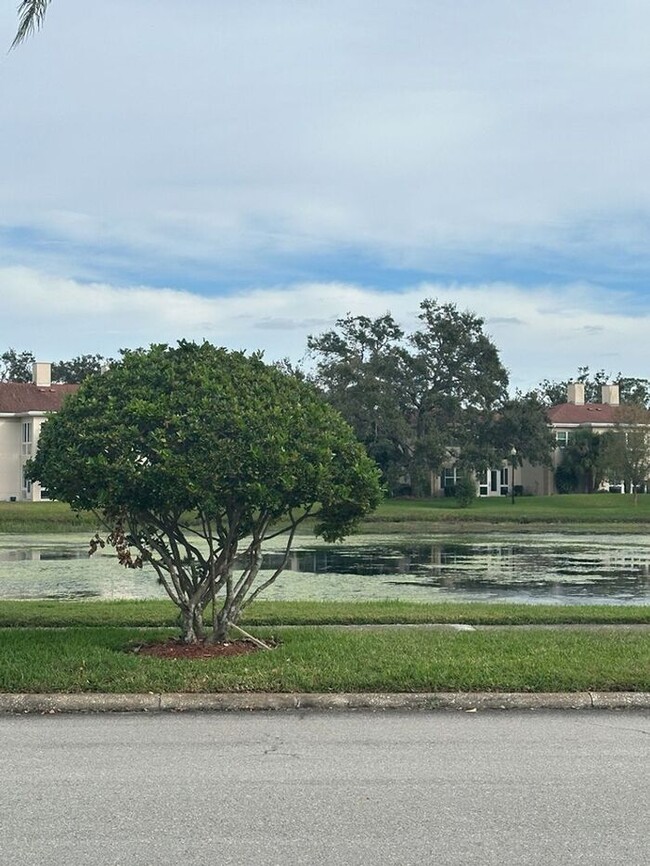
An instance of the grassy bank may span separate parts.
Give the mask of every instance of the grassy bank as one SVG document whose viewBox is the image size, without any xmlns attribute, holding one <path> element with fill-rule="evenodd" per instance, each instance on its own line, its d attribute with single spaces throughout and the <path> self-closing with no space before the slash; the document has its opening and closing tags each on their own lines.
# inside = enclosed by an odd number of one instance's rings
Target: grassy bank
<svg viewBox="0 0 650 866">
<path fill-rule="evenodd" d="M 488 602 L 462 602 L 415 603 L 396 601 L 318 602 L 260 601 L 251 606 L 245 613 L 241 624 L 254 626 L 341 624 L 454 623 L 497 625 L 614 624 L 650 623 L 650 605 L 621 606 L 609 605 L 534 605 Z M 128 626 L 157 627 L 171 627 L 176 624 L 177 610 L 171 602 L 163 600 L 141 601 L 0 601 L 0 627 Z"/>
<path fill-rule="evenodd" d="M 76 532 L 88 530 L 94 532 L 96 528 L 96 521 L 92 514 L 87 513 L 75 514 L 67 504 L 56 502 L 0 502 L 0 533 L 15 534 L 57 533 Z"/>
<path fill-rule="evenodd" d="M 170 630 L 88 628 L 0 630 L 0 692 L 231 692 L 236 691 L 307 692 L 385 691 L 394 692 L 442 691 L 650 691 L 650 642 L 644 633 L 601 631 L 592 632 L 539 630 L 448 633 L 413 629 L 341 631 L 312 628 L 261 630 L 259 635 L 279 639 L 277 648 L 243 656 L 196 661 L 164 661 L 130 652 L 128 648 L 168 635 Z"/>
<path fill-rule="evenodd" d="M 384 501 L 373 515 L 367 518 L 360 528 L 360 532 L 421 532 L 433 529 L 442 530 L 453 528 L 503 527 L 509 530 L 524 529 L 560 529 L 587 527 L 600 531 L 647 531 L 650 527 L 650 495 L 640 495 L 636 506 L 631 496 L 615 494 L 518 497 L 513 505 L 508 497 L 476 500 L 470 508 L 459 508 L 455 500 L 442 498 L 425 500 L 395 499 Z M 91 514 L 74 514 L 67 505 L 57 502 L 30 503 L 22 502 L 0 502 L 0 533 L 24 534 L 54 532 L 95 531 L 96 522 Z M 310 527 L 305 525 L 305 531 L 310 532 Z"/>
<path fill-rule="evenodd" d="M 440 526 L 451 526 L 481 524 L 506 526 L 510 530 L 518 527 L 561 528 L 585 526 L 622 531 L 650 528 L 650 495 L 640 495 L 636 506 L 631 496 L 616 494 L 596 494 L 592 495 L 568 495 L 545 497 L 518 497 L 513 505 L 509 497 L 478 499 L 468 508 L 459 508 L 454 499 L 407 500 L 403 499 L 386 500 L 364 523 L 364 531 L 385 531 L 389 527 L 400 531 L 423 530 L 425 524 Z"/>
</svg>

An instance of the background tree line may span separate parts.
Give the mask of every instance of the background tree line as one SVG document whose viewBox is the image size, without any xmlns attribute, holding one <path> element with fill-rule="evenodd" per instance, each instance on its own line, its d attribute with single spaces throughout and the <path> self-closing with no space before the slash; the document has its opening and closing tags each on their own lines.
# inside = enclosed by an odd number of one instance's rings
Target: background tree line
<svg viewBox="0 0 650 866">
<path fill-rule="evenodd" d="M 52 364 L 51 373 L 53 383 L 64 384 L 79 384 L 90 375 L 99 373 L 103 367 L 109 365 L 113 359 L 107 358 L 99 354 L 86 354 L 67 360 L 61 360 Z M 25 382 L 32 382 L 32 365 L 36 360 L 34 354 L 28 350 L 19 351 L 13 348 L 9 348 L 0 355 L 0 381 Z"/>
<path fill-rule="evenodd" d="M 648 477 L 646 442 L 630 413 L 645 413 L 650 403 L 650 381 L 643 379 L 608 375 L 602 370 L 592 374 L 585 365 L 572 380 L 558 382 L 545 380 L 527 394 L 508 395 L 508 373 L 500 361 L 498 349 L 484 330 L 484 320 L 472 312 L 459 310 L 455 304 L 423 299 L 415 328 L 407 333 L 388 312 L 376 318 L 348 314 L 337 321 L 334 328 L 308 338 L 308 363 L 297 367 L 285 362 L 278 365 L 283 371 L 312 384 L 331 405 L 341 413 L 381 470 L 384 484 L 391 495 L 403 493 L 419 496 L 431 493 L 431 478 L 453 464 L 460 480 L 506 463 L 549 465 L 555 445 L 548 426 L 546 411 L 549 405 L 565 402 L 568 381 L 584 382 L 586 401 L 599 401 L 601 384 L 618 381 L 621 395 L 620 425 L 606 437 L 587 430 L 577 431 L 565 449 L 557 475 L 558 490 L 590 492 L 608 475 L 641 483 Z M 96 353 L 52 364 L 52 382 L 79 383 L 113 361 Z M 0 381 L 30 382 L 34 353 L 10 348 L 0 355 Z"/>
</svg>

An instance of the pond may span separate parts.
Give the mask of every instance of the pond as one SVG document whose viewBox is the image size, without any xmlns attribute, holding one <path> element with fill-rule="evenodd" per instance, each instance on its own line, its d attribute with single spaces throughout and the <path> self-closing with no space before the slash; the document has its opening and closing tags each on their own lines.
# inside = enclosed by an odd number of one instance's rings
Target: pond
<svg viewBox="0 0 650 866">
<path fill-rule="evenodd" d="M 289 567 L 264 594 L 266 599 L 319 600 L 403 599 L 412 601 L 485 600 L 542 603 L 650 603 L 650 539 L 636 535 L 507 534 L 498 532 L 483 535 L 357 536 L 343 545 L 328 545 L 303 537 L 295 546 Z M 36 536 L 0 535 L 0 599 L 141 598 L 166 597 L 151 569 L 132 571 L 120 568 L 109 548 L 88 559 L 87 535 Z M 279 539 L 266 555 L 263 568 L 268 574 L 281 557 Z"/>
</svg>

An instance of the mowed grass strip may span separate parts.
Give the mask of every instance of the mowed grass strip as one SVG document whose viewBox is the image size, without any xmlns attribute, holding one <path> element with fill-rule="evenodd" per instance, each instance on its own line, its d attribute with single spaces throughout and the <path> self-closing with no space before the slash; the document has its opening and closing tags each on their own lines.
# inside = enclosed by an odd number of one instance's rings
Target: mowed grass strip
<svg viewBox="0 0 650 866">
<path fill-rule="evenodd" d="M 578 494 L 547 496 L 531 496 L 517 497 L 514 506 L 509 497 L 498 497 L 478 499 L 468 508 L 460 508 L 453 498 L 415 499 L 386 499 L 374 513 L 364 520 L 362 531 L 372 531 L 375 524 L 400 524 L 400 531 L 417 531 L 417 523 L 474 523 L 559 525 L 608 525 L 613 529 L 619 524 L 640 525 L 650 523 L 650 495 L 639 495 L 635 504 L 632 495 L 602 493 L 604 494 Z"/>
<path fill-rule="evenodd" d="M 509 524 L 514 528 L 519 524 L 545 525 L 577 528 L 581 524 L 600 527 L 605 532 L 608 526 L 613 531 L 639 529 L 650 523 L 650 495 L 639 495 L 635 505 L 632 495 L 611 494 L 572 494 L 568 495 L 518 497 L 513 505 L 508 497 L 497 497 L 478 499 L 468 508 L 460 508 L 453 498 L 413 499 L 387 499 L 360 526 L 360 532 L 386 531 L 380 527 L 398 527 L 400 532 L 422 532 L 426 524 Z M 55 532 L 96 531 L 97 520 L 89 513 L 75 514 L 66 503 L 56 502 L 0 502 L 0 532 L 21 534 Z"/>
<path fill-rule="evenodd" d="M 259 601 L 245 611 L 241 624 L 254 626 L 341 624 L 460 623 L 479 625 L 627 624 L 650 623 L 650 605 L 540 605 L 488 602 L 449 602 L 427 603 L 388 601 L 331 602 L 327 601 Z M 19 601 L 0 601 L 0 627 L 59 626 L 140 626 L 155 627 L 176 626 L 179 611 L 167 600 L 73 601 L 41 600 Z"/>
<path fill-rule="evenodd" d="M 0 533 L 17 534 L 81 532 L 87 530 L 92 534 L 97 528 L 97 520 L 91 513 L 75 513 L 66 503 L 58 502 L 0 502 Z"/>
<path fill-rule="evenodd" d="M 173 692 L 339 692 L 506 691 L 541 692 L 576 691 L 650 691 L 650 643 L 646 635 L 631 632 L 546 630 L 470 632 L 439 632 L 414 629 L 336 630 L 307 627 L 289 630 L 264 628 L 256 632 L 263 637 L 275 637 L 280 643 L 273 651 L 207 660 L 161 660 L 129 652 L 128 647 L 168 637 L 173 632 L 114 628 L 85 628 L 0 630 L 0 692 L 105 692 L 120 693 Z"/>
</svg>

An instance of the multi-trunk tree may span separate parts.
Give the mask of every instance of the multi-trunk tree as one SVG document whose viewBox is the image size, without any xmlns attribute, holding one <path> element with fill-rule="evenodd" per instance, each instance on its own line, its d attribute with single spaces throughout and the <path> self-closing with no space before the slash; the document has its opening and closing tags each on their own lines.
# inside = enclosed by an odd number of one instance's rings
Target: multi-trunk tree
<svg viewBox="0 0 650 866">
<path fill-rule="evenodd" d="M 182 637 L 188 643 L 203 638 L 205 608 L 212 606 L 213 640 L 222 642 L 245 608 L 276 579 L 286 565 L 296 531 L 309 517 L 314 520 L 314 532 L 329 541 L 341 539 L 381 500 L 379 472 L 339 413 L 325 402 L 314 387 L 263 363 L 260 357 L 182 341 L 175 349 L 160 344 L 145 350 L 129 351 L 103 375 L 89 377 L 44 426 L 30 472 L 55 498 L 96 513 L 123 566 L 152 570 L 182 615 Z M 274 570 L 262 571 L 264 542 L 284 536 L 284 558 Z M 104 542 L 97 536 L 93 547 Z"/>
</svg>

